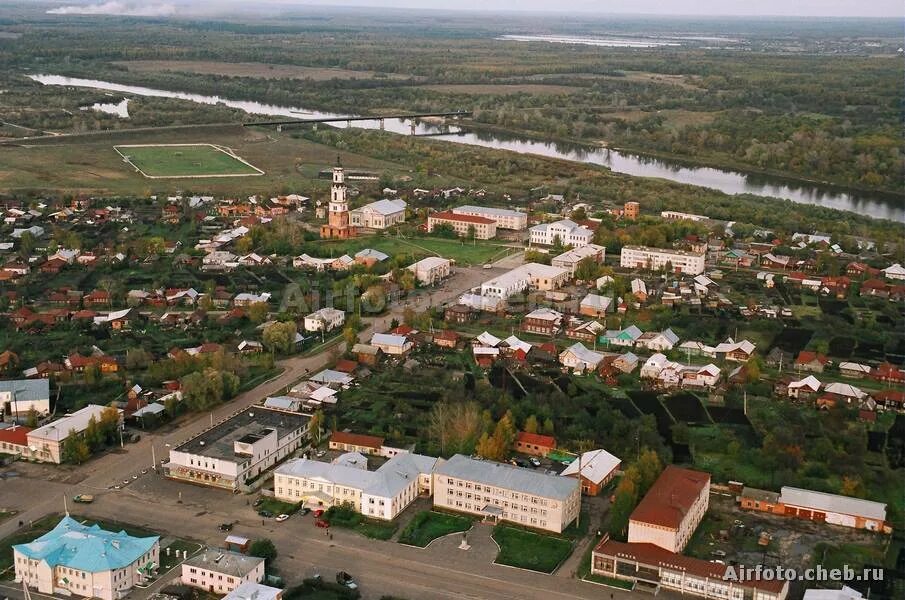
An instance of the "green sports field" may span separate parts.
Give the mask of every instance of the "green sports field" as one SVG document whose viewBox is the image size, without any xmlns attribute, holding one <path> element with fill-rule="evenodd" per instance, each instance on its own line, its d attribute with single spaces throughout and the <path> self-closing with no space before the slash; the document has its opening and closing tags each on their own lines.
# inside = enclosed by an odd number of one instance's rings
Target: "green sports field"
<svg viewBox="0 0 905 600">
<path fill-rule="evenodd" d="M 263 175 L 262 171 L 217 146 L 206 144 L 190 144 L 186 145 L 122 145 L 113 148 L 147 178 L 211 177 L 229 177 Z"/>
</svg>

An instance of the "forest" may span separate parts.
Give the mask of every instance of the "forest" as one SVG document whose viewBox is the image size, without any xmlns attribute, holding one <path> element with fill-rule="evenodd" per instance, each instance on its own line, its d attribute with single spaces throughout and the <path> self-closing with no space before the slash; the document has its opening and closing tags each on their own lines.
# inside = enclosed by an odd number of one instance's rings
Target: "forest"
<svg viewBox="0 0 905 600">
<path fill-rule="evenodd" d="M 474 126 L 500 128 L 525 135 L 613 146 L 720 166 L 753 170 L 900 193 L 905 165 L 901 135 L 901 61 L 887 23 L 860 23 L 853 29 L 836 22 L 808 28 L 790 39 L 784 26 L 747 25 L 735 42 L 714 48 L 692 42 L 645 50 L 497 40 L 501 33 L 547 32 L 552 26 L 599 36 L 611 31 L 664 35 L 663 22 L 543 23 L 515 17 L 491 24 L 464 17 L 432 20 L 418 16 L 405 22 L 343 14 L 242 24 L 190 21 L 105 18 L 102 36 L 89 19 L 60 21 L 25 11 L 11 14 L 1 27 L 17 35 L 0 36 L 0 121 L 27 128 L 75 131 L 133 126 L 243 120 L 243 115 L 224 107 L 196 107 L 184 102 L 142 98 L 128 122 L 92 111 L 73 110 L 108 97 L 102 93 L 45 88 L 23 77 L 26 72 L 53 73 L 357 114 L 378 114 L 393 110 L 435 111 L 463 107 L 474 109 Z M 28 130 L 5 125 L 0 135 L 19 136 Z M 711 33 L 715 24 L 693 24 L 702 33 Z"/>
</svg>

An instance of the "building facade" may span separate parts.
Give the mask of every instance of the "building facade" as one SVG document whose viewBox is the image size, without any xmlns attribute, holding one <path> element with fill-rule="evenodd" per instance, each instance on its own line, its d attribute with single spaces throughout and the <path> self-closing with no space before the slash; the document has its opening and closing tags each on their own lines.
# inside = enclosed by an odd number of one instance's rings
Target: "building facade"
<svg viewBox="0 0 905 600">
<path fill-rule="evenodd" d="M 123 410 L 91 404 L 75 412 L 34 430 L 30 431 L 27 436 L 28 444 L 28 451 L 27 458 L 41 462 L 49 462 L 58 464 L 62 463 L 62 445 L 72 432 L 78 435 L 85 431 L 92 419 L 100 421 L 105 411 L 114 410 L 118 413 L 120 427 L 122 424 Z"/>
<path fill-rule="evenodd" d="M 634 590 L 655 593 L 662 589 L 715 600 L 784 600 L 788 593 L 788 582 L 784 580 L 753 579 L 744 581 L 732 581 L 728 574 L 728 565 L 684 556 L 670 552 L 650 543 L 625 543 L 613 541 L 606 536 L 592 551 L 591 574 L 623 580 L 634 584 Z"/>
<path fill-rule="evenodd" d="M 650 248 L 641 246 L 624 246 L 621 251 L 620 262 L 620 267 L 633 269 L 656 270 L 665 269 L 669 264 L 674 272 L 690 275 L 698 275 L 704 272 L 705 266 L 705 254 L 680 250 Z"/>
<path fill-rule="evenodd" d="M 263 482 L 261 475 L 297 450 L 308 445 L 310 415 L 255 406 L 236 413 L 186 442 L 177 446 L 170 451 L 169 460 L 165 467 L 169 477 L 202 485 L 232 490 L 244 489 L 256 480 Z"/>
<path fill-rule="evenodd" d="M 580 492 L 575 482 L 567 479 L 505 464 L 476 460 L 460 455 L 455 455 L 446 462 L 436 468 L 434 476 L 434 507 L 480 516 L 491 522 L 507 521 L 538 529 L 560 533 L 578 517 L 580 506 Z"/>
<path fill-rule="evenodd" d="M 413 272 L 418 282 L 424 285 L 433 285 L 450 276 L 451 272 L 451 260 L 439 257 L 427 257 L 407 267 L 407 269 Z"/>
<path fill-rule="evenodd" d="M 449 225 L 459 237 L 468 237 L 473 235 L 475 239 L 484 240 L 495 238 L 497 231 L 497 224 L 495 220 L 485 217 L 461 214 L 446 211 L 433 213 L 428 217 L 427 226 L 428 232 L 433 232 L 437 226 L 442 224 Z"/>
<path fill-rule="evenodd" d="M 567 219 L 551 223 L 546 223 L 534 226 L 529 229 L 531 245 L 554 245 L 558 239 L 561 245 L 576 248 L 590 244 L 593 238 L 593 231 Z"/>
<path fill-rule="evenodd" d="M 277 499 L 293 503 L 304 502 L 318 506 L 350 506 L 363 515 L 382 520 L 392 520 L 421 495 L 430 495 L 432 490 L 432 472 L 440 459 L 409 453 L 401 453 L 394 456 L 375 471 L 368 471 L 366 467 L 347 464 L 334 464 L 306 459 L 296 459 L 279 467 L 274 474 L 274 492 Z"/>
<path fill-rule="evenodd" d="M 382 230 L 397 224 L 405 222 L 405 213 L 407 204 L 404 200 L 398 199 L 391 200 L 383 199 L 368 204 L 353 210 L 349 214 L 349 222 L 352 227 Z"/>
<path fill-rule="evenodd" d="M 28 543 L 12 546 L 16 581 L 21 582 L 43 594 L 77 596 L 107 600 L 117 600 L 128 594 L 136 584 L 146 583 L 155 575 L 159 559 L 159 538 L 155 536 L 142 538 L 130 536 L 124 532 L 112 532 L 101 529 L 98 525 L 85 525 L 66 515 L 51 531 Z"/>
<path fill-rule="evenodd" d="M 246 582 L 259 583 L 263 582 L 265 575 L 265 559 L 216 548 L 207 548 L 200 553 L 183 562 L 181 566 L 181 582 L 185 585 L 202 589 L 210 593 L 219 594 L 227 594 Z"/>
<path fill-rule="evenodd" d="M 345 323 L 345 313 L 340 310 L 332 308 L 323 308 L 313 313 L 308 315 L 304 319 L 304 327 L 307 332 L 328 332 L 340 327 Z"/>
<path fill-rule="evenodd" d="M 629 520 L 628 539 L 629 543 L 649 543 L 674 553 L 680 553 L 686 545 L 709 507 L 710 475 L 703 472 L 668 465 L 632 513 Z"/>
<path fill-rule="evenodd" d="M 569 250 L 555 257 L 551 261 L 551 266 L 558 267 L 569 270 L 570 275 L 574 277 L 577 266 L 582 260 L 589 259 L 597 263 L 603 263 L 605 256 L 605 247 L 590 243 L 589 244 Z"/>
<path fill-rule="evenodd" d="M 495 208 L 465 205 L 452 209 L 451 213 L 485 218 L 494 220 L 497 228 L 512 230 L 523 230 L 527 228 L 528 217 L 527 213 L 512 210 Z"/>
</svg>

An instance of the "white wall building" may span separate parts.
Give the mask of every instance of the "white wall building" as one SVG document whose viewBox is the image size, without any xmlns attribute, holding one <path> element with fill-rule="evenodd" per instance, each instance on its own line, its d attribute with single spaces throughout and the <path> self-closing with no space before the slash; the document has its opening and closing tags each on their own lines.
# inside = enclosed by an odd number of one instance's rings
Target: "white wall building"
<svg viewBox="0 0 905 600">
<path fill-rule="evenodd" d="M 118 600 L 128 594 L 135 585 L 148 582 L 159 566 L 159 538 L 155 536 L 141 538 L 130 536 L 124 532 L 112 532 L 102 529 L 97 525 L 84 525 L 67 515 L 49 532 L 28 543 L 12 546 L 16 580 L 45 595 L 76 596 L 106 600 Z"/>
<path fill-rule="evenodd" d="M 227 594 L 246 582 L 259 583 L 263 581 L 265 576 L 265 559 L 251 556 L 216 548 L 207 548 L 201 552 L 191 557 L 181 564 L 181 582 L 185 585 L 202 589 L 208 592 L 216 594 Z"/>
<path fill-rule="evenodd" d="M 407 205 L 405 201 L 400 199 L 389 200 L 383 199 L 349 211 L 350 225 L 357 227 L 376 229 L 385 229 L 395 224 L 405 222 L 405 212 Z"/>
<path fill-rule="evenodd" d="M 27 457 L 32 460 L 43 462 L 62 463 L 62 445 L 72 432 L 80 435 L 88 426 L 93 416 L 96 421 L 100 421 L 103 414 L 109 407 L 91 404 L 79 410 L 29 432 L 27 437 L 29 450 Z M 118 409 L 110 409 L 117 411 L 121 425 L 123 411 Z"/>
<path fill-rule="evenodd" d="M 592 241 L 595 232 L 567 219 L 551 223 L 545 223 L 529 228 L 531 245 L 554 245 L 557 238 L 561 245 L 575 248 L 587 245 Z"/>
<path fill-rule="evenodd" d="M 359 465 L 341 461 L 335 464 L 306 459 L 298 459 L 288 462 L 277 469 L 274 476 L 274 492 L 277 499 L 294 503 L 303 502 L 326 507 L 346 504 L 367 517 L 391 521 L 420 495 L 432 494 L 432 474 L 440 459 L 411 453 L 401 453 L 396 455 L 375 471 L 369 471 Z"/>
<path fill-rule="evenodd" d="M 49 379 L 42 378 L 40 379 L 6 380 L 0 381 L 0 411 L 5 415 L 25 416 L 32 408 L 40 415 L 48 415 L 50 408 Z"/>
<path fill-rule="evenodd" d="M 705 254 L 680 250 L 651 248 L 640 246 L 624 246 L 621 251 L 620 266 L 624 268 L 654 270 L 664 269 L 669 263 L 674 271 L 689 275 L 698 275 L 704 272 L 705 266 Z"/>
<path fill-rule="evenodd" d="M 560 533 L 578 517 L 580 506 L 580 488 L 574 480 L 518 467 L 484 460 L 480 461 L 456 454 L 434 470 L 434 507 L 481 516 L 493 522 L 507 521 L 533 528 Z"/>
<path fill-rule="evenodd" d="M 452 213 L 486 218 L 495 220 L 497 228 L 515 230 L 524 230 L 527 226 L 528 213 L 505 209 L 475 206 L 466 205 L 452 209 Z"/>
<path fill-rule="evenodd" d="M 605 247 L 594 244 L 588 244 L 583 246 L 571 249 L 555 257 L 551 261 L 551 266 L 558 267 L 569 270 L 570 275 L 574 277 L 576 269 L 580 261 L 590 258 L 599 263 L 603 262 L 605 258 Z"/>
<path fill-rule="evenodd" d="M 309 332 L 328 332 L 343 326 L 345 319 L 345 313 L 340 310 L 332 308 L 323 308 L 315 312 L 304 317 L 304 329 Z"/>
<path fill-rule="evenodd" d="M 308 431 L 311 415 L 265 408 L 261 406 L 252 406 L 227 418 L 200 434 L 172 449 L 169 454 L 169 462 L 165 465 L 169 477 L 207 486 L 236 490 L 240 489 L 300 448 L 309 444 Z"/>
<path fill-rule="evenodd" d="M 419 282 L 424 285 L 433 285 L 449 276 L 451 272 L 451 260 L 440 257 L 427 257 L 407 267 L 408 270 L 412 271 Z"/>
</svg>

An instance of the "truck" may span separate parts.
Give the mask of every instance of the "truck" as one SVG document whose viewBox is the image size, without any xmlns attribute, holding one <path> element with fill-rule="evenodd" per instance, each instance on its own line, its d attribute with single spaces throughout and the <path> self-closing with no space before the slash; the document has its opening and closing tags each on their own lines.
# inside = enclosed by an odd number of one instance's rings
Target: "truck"
<svg viewBox="0 0 905 600">
<path fill-rule="evenodd" d="M 84 494 L 79 494 L 73 497 L 73 501 L 76 503 L 92 503 L 94 499 L 94 495 Z"/>
</svg>

